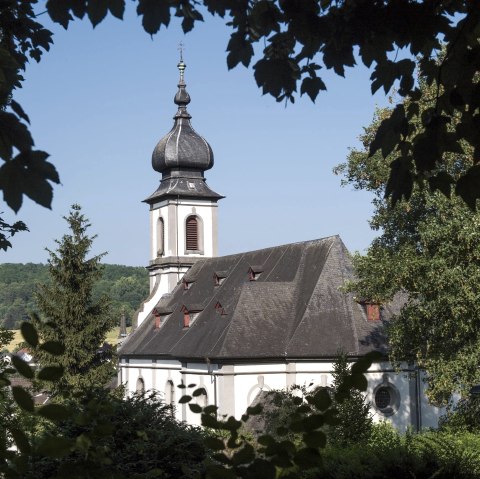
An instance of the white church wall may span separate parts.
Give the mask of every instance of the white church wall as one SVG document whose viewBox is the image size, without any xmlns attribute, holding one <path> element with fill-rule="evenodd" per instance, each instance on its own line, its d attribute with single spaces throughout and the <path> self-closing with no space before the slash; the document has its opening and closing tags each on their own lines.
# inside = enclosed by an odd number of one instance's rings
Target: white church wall
<svg viewBox="0 0 480 479">
<path fill-rule="evenodd" d="M 418 381 L 419 385 L 421 402 L 420 403 L 420 420 L 422 428 L 433 428 L 437 427 L 438 422 L 441 416 L 446 414 L 446 407 L 437 407 L 432 405 L 428 402 L 426 394 L 427 386 L 425 382 L 425 374 L 422 372 Z"/>
<path fill-rule="evenodd" d="M 223 365 L 200 363 L 183 364 L 174 360 L 159 360 L 155 361 L 132 359 L 127 363 L 121 363 L 120 379 L 127 384 L 128 393 L 135 392 L 138 377 L 143 379 L 146 390 L 158 390 L 166 402 L 172 400 L 176 408 L 176 419 L 200 425 L 200 415 L 191 412 L 187 404 L 179 404 L 178 400 L 185 394 L 190 393 L 196 388 L 203 387 L 207 393 L 207 397 L 194 398 L 193 402 L 202 405 L 218 405 L 220 415 L 233 415 L 239 418 L 252 403 L 259 392 L 278 389 L 285 389 L 294 384 L 303 385 L 310 388 L 332 386 L 333 362 L 270 363 L 231 365 Z M 387 421 L 403 433 L 408 427 L 419 428 L 436 427 L 440 416 L 444 413 L 444 409 L 431 406 L 426 399 L 424 382 L 416 379 L 415 371 L 407 368 L 399 373 L 395 372 L 389 363 L 373 364 L 366 375 L 368 382 L 366 397 L 370 404 L 374 422 Z M 382 410 L 375 406 L 375 394 L 379 387 L 388 387 L 393 397 L 392 407 Z M 190 385 L 195 383 L 195 388 L 183 389 L 178 388 L 179 384 Z M 169 392 L 172 384 L 174 392 L 172 398 Z"/>
</svg>

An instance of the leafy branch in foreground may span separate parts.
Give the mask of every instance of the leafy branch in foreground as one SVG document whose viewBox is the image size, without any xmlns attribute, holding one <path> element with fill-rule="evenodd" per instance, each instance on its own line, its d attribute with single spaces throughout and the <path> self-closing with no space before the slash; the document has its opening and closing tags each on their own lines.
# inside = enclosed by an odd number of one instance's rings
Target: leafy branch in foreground
<svg viewBox="0 0 480 479">
<path fill-rule="evenodd" d="M 192 412 L 201 414 L 202 425 L 212 431 L 213 435 L 205 440 L 205 444 L 214 451 L 206 469 L 207 478 L 214 478 L 261 477 L 265 479 L 286 478 L 292 479 L 304 477 L 304 473 L 317 469 L 322 463 L 322 451 L 327 443 L 326 427 L 335 428 L 339 422 L 336 405 L 340 405 L 349 398 L 352 389 L 363 391 L 367 390 L 367 380 L 364 374 L 371 366 L 372 362 L 381 360 L 381 354 L 372 352 L 353 364 L 348 374 L 344 376 L 334 393 L 333 402 L 329 392 L 325 389 L 319 389 L 303 397 L 294 397 L 296 408 L 285 423 L 277 428 L 276 434 L 262 434 L 254 440 L 251 436 L 244 434 L 245 424 L 251 416 L 262 414 L 262 405 L 249 407 L 239 421 L 232 416 L 218 419 L 216 406 L 211 405 L 204 407 L 192 402 L 194 398 L 206 393 L 203 388 L 196 389 L 182 397 L 179 402 L 188 404 Z M 186 389 L 195 387 L 191 384 Z"/>
<path fill-rule="evenodd" d="M 381 151 L 385 160 L 392 152 L 396 155 L 389 163 L 389 183 L 385 192 L 394 204 L 403 198 L 410 199 L 413 182 L 428 182 L 432 187 L 440 181 L 449 183 L 446 194 L 452 189 L 474 210 L 480 194 L 480 139 L 478 132 L 480 117 L 479 73 L 480 69 L 480 10 L 475 2 L 460 0 L 432 2 L 414 2 L 407 0 L 391 2 L 315 0 L 202 0 L 134 0 L 145 32 L 152 35 L 169 26 L 173 15 L 180 18 L 183 31 L 188 32 L 208 13 L 224 18 L 232 31 L 227 47 L 227 67 L 233 68 L 240 64 L 247 67 L 254 61 L 256 44 L 265 46 L 253 66 L 255 81 L 264 94 L 270 94 L 278 101 L 294 101 L 297 92 L 308 95 L 313 102 L 327 86 L 319 74 L 323 67 L 343 76 L 360 61 L 371 70 L 371 93 L 383 88 L 386 94 L 395 87 L 401 98 L 410 98 L 411 106 L 408 110 L 400 103 L 377 131 L 369 153 Z M 52 183 L 60 183 L 58 174 L 45 152 L 34 150 L 34 143 L 28 127 L 29 118 L 19 103 L 13 98 L 15 90 L 21 87 L 22 75 L 30 58 L 39 61 L 52 42 L 52 33 L 40 24 L 34 8 L 38 1 L 6 0 L 0 12 L 0 79 L 0 157 L 3 163 L 0 167 L 0 185 L 5 203 L 15 211 L 19 210 L 25 195 L 42 206 L 50 207 L 52 199 Z M 126 0 L 47 0 L 46 7 L 51 19 L 66 28 L 74 18 L 88 18 L 94 28 L 110 14 L 122 20 L 125 10 Z M 462 142 L 471 146 L 471 166 L 457 178 L 449 174 L 445 167 L 445 156 L 462 148 Z M 436 86 L 427 111 L 420 115 L 419 105 L 426 100 L 416 80 L 415 68 L 427 84 Z M 414 60 L 418 57 L 422 58 L 417 67 Z M 456 126 L 453 130 L 448 127 L 455 120 Z M 419 120 L 423 129 L 415 127 Z"/>
<path fill-rule="evenodd" d="M 372 94 L 382 88 L 386 94 L 395 87 L 400 97 L 409 98 L 411 105 L 407 111 L 400 102 L 391 116 L 382 122 L 370 147 L 370 155 L 380 150 L 385 160 L 392 152 L 396 155 L 390 165 L 390 179 L 385 193 L 394 203 L 403 198 L 410 199 L 412 183 L 426 181 L 432 186 L 449 174 L 444 169 L 445 155 L 459 150 L 463 141 L 472 147 L 472 166 L 458 178 L 447 176 L 457 193 L 473 210 L 480 195 L 480 141 L 477 133 L 480 116 L 479 76 L 480 64 L 480 10 L 475 3 L 466 1 L 414 2 L 403 0 L 392 2 L 313 0 L 280 0 L 242 1 L 220 0 L 189 1 L 167 0 L 160 2 L 138 0 L 137 12 L 147 33 L 153 35 L 163 27 L 168 27 L 173 15 L 181 18 L 184 32 L 190 31 L 197 21 L 203 21 L 201 3 L 212 14 L 227 19 L 227 25 L 233 29 L 227 48 L 227 66 L 232 68 L 240 64 L 248 67 L 255 56 L 255 43 L 264 44 L 263 52 L 253 66 L 255 79 L 264 94 L 270 94 L 278 101 L 294 101 L 297 91 L 315 101 L 319 93 L 328 88 L 318 73 L 322 68 L 331 69 L 338 75 L 345 76 L 347 68 L 355 67 L 358 60 L 373 71 L 370 78 Z M 62 0 L 48 0 L 47 7 L 51 18 L 66 28 L 73 19 L 87 16 L 94 27 L 110 13 L 117 18 L 123 18 L 125 0 L 111 0 L 104 2 L 81 0 L 74 5 Z M 428 108 L 420 114 L 419 104 L 426 101 L 416 78 L 415 69 L 428 84 L 436 87 Z M 448 127 L 455 119 L 457 126 L 453 131 Z M 423 124 L 421 130 L 416 127 L 418 120 Z M 416 57 L 422 58 L 416 66 Z"/>
</svg>

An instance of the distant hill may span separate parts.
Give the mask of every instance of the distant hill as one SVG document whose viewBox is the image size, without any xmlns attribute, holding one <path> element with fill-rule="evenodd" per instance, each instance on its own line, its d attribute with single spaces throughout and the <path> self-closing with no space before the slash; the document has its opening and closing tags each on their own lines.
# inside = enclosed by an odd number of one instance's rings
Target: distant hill
<svg viewBox="0 0 480 479">
<path fill-rule="evenodd" d="M 0 326 L 10 329 L 17 329 L 22 321 L 28 319 L 30 311 L 37 311 L 33 296 L 37 284 L 48 282 L 48 265 L 30 263 L 24 264 L 6 263 L 0 265 Z M 142 267 L 132 267 L 120 265 L 113 265 L 105 264 L 102 278 L 97 284 L 94 291 L 95 297 L 106 293 L 112 300 L 112 314 L 119 319 L 123 309 L 127 315 L 127 321 L 131 320 L 132 315 L 149 293 L 148 272 Z"/>
</svg>

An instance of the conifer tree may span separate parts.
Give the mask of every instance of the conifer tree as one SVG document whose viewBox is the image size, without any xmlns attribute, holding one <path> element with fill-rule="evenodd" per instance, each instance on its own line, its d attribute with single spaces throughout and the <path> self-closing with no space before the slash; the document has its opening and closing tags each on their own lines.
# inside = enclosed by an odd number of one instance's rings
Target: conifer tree
<svg viewBox="0 0 480 479">
<path fill-rule="evenodd" d="M 68 217 L 64 217 L 69 226 L 70 233 L 63 236 L 61 240 L 55 240 L 58 248 L 54 251 L 47 249 L 50 255 L 48 263 L 50 282 L 40 285 L 36 294 L 36 300 L 43 319 L 32 318 L 42 339 L 61 341 L 65 346 L 65 353 L 57 360 L 64 368 L 64 375 L 54 387 L 52 393 L 66 395 L 94 387 L 102 387 L 108 383 L 114 373 L 114 363 L 111 359 L 111 353 L 99 351 L 109 330 L 114 326 L 114 319 L 110 312 L 110 302 L 106 295 L 94 300 L 93 291 L 95 283 L 100 279 L 102 272 L 101 259 L 106 253 L 88 258 L 95 236 L 89 236 L 86 231 L 91 226 L 81 211 L 81 206 L 74 204 Z M 49 362 L 51 358 L 50 354 L 38 351 L 39 362 Z"/>
<path fill-rule="evenodd" d="M 337 410 L 338 425 L 329 428 L 328 435 L 330 441 L 334 444 L 343 447 L 368 440 L 372 429 L 373 420 L 370 411 L 370 407 L 363 393 L 353 386 L 342 402 L 334 400 L 334 406 Z M 333 365 L 333 383 L 332 381 L 333 397 L 342 386 L 350 372 L 350 368 L 345 354 L 341 354 L 337 359 Z"/>
</svg>

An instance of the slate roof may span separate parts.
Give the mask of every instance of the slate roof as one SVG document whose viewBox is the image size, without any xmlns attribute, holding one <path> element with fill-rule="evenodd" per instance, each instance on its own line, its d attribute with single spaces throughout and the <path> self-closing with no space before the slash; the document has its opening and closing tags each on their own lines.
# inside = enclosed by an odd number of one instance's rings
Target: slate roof
<svg viewBox="0 0 480 479">
<path fill-rule="evenodd" d="M 181 282 L 168 297 L 161 299 L 156 308 L 172 311 L 156 330 L 154 316 L 147 318 L 123 344 L 119 354 L 124 357 L 159 357 L 183 359 L 240 360 L 318 359 L 335 357 L 340 350 L 351 356 L 360 356 L 371 350 L 387 351 L 380 321 L 368 321 L 363 307 L 355 301 L 352 295 L 344 293 L 340 290 L 346 279 L 352 278 L 352 267 L 347 249 L 337 235 L 322 239 L 280 246 L 228 256 L 206 259 L 195 264 L 187 274 L 194 281 L 187 290 Z M 183 327 L 184 309 L 192 305 L 201 310 L 187 329 Z M 383 307 L 382 316 L 386 320 L 399 310 L 400 304 L 394 304 Z M 249 269 L 261 265 L 262 272 L 255 281 L 249 281 Z M 229 272 L 220 285 L 215 285 L 214 272 Z M 220 314 L 218 304 L 223 308 L 224 315 Z"/>
<path fill-rule="evenodd" d="M 143 201 L 147 203 L 151 204 L 166 198 L 174 198 L 178 197 L 185 198 L 200 198 L 216 200 L 224 198 L 223 196 L 210 189 L 203 177 L 185 176 L 187 177 L 169 177 L 161 180 L 160 184 L 156 191 Z"/>
</svg>

